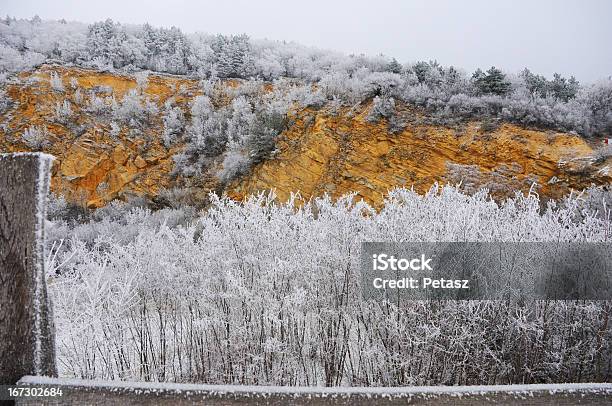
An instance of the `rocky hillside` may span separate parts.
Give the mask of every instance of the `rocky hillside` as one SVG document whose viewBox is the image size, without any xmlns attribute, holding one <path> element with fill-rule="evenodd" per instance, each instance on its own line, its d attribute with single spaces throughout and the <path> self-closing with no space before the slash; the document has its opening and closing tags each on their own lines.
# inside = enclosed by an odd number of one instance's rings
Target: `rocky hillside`
<svg viewBox="0 0 612 406">
<path fill-rule="evenodd" d="M 132 196 L 154 197 L 163 189 L 180 183 L 180 179 L 171 179 L 173 164 L 172 156 L 180 147 L 168 149 L 161 142 L 160 119 L 154 117 L 141 134 L 131 134 L 129 125 L 115 133 L 108 120 L 88 103 L 86 94 L 103 100 L 110 96 L 120 100 L 128 91 L 138 87 L 136 78 L 74 68 L 67 69 L 53 66 L 22 74 L 7 87 L 7 93 L 13 103 L 2 116 L 2 126 L 0 130 L 0 151 L 7 152 L 40 149 L 57 157 L 52 170 L 52 191 L 65 196 L 69 201 L 91 207 L 99 207 L 115 198 L 125 198 Z M 184 108 L 198 91 L 198 82 L 182 78 L 151 76 L 144 91 L 160 107 L 169 97 L 174 97 Z M 57 119 L 57 106 L 68 99 L 73 113 L 65 120 Z M 24 140 L 23 135 L 32 127 L 43 133 L 39 142 Z M 56 72 L 63 82 L 64 91 L 57 91 L 51 87 L 50 76 Z"/>
<path fill-rule="evenodd" d="M 287 198 L 291 192 L 300 192 L 303 198 L 328 193 L 335 197 L 352 191 L 373 205 L 380 205 L 387 190 L 397 186 L 412 187 L 423 193 L 435 182 L 462 184 L 469 192 L 487 186 L 497 198 L 512 195 L 516 189 L 526 191 L 534 187 L 543 197 L 558 198 L 573 189 L 583 189 L 593 184 L 606 185 L 612 183 L 612 158 L 600 152 L 600 141 L 588 142 L 576 135 L 523 128 L 495 121 L 465 121 L 451 126 L 442 125 L 413 109 L 398 104 L 396 118 L 401 126 L 391 126 L 386 119 L 371 120 L 371 103 L 362 103 L 351 108 L 327 105 L 307 108 L 296 106 L 291 110 L 286 128 L 278 137 L 276 148 L 269 157 L 230 181 L 217 179 L 224 156 L 210 157 L 202 170 L 191 173 L 176 171 L 176 156 L 186 148 L 180 137 L 176 143 L 164 142 L 164 120 L 161 112 L 170 99 L 188 121 L 193 98 L 203 93 L 199 81 L 179 76 L 157 75 L 137 78 L 77 68 L 44 66 L 34 71 L 22 73 L 8 82 L 5 89 L 9 102 L 0 114 L 0 152 L 42 150 L 58 157 L 53 169 L 52 190 L 73 202 L 91 207 L 99 207 L 114 199 L 140 195 L 154 201 L 169 190 L 189 192 L 192 199 L 203 201 L 210 190 L 225 191 L 237 200 L 257 191 L 274 189 L 281 200 Z M 130 91 L 141 96 L 138 102 L 146 104 L 142 117 L 127 117 L 122 121 L 111 120 L 105 110 L 121 111 L 127 104 L 125 96 Z M 219 85 L 225 89 L 213 103 L 216 107 L 232 102 L 231 88 L 254 85 L 237 81 L 227 81 Z M 271 86 L 258 82 L 262 92 L 270 91 Z"/>
<path fill-rule="evenodd" d="M 338 197 L 350 191 L 356 192 L 358 197 L 378 207 L 388 190 L 396 186 L 413 187 L 420 193 L 426 192 L 435 182 L 456 184 L 461 182 L 463 188 L 470 193 L 484 187 L 488 188 L 494 197 L 503 198 L 513 195 L 515 190 L 527 191 L 532 188 L 544 197 L 558 198 L 574 190 L 581 190 L 593 184 L 600 185 L 609 184 L 612 180 L 610 169 L 612 159 L 598 158 L 593 146 L 581 138 L 570 134 L 524 129 L 514 125 L 468 122 L 456 128 L 427 124 L 427 120 L 406 111 L 408 124 L 401 133 L 391 134 L 385 121 L 373 125 L 367 119 L 368 108 L 364 107 L 354 111 L 343 111 L 336 115 L 323 111 L 303 111 L 298 114 L 294 125 L 281 136 L 276 156 L 259 166 L 248 176 L 235 182 L 229 189 L 229 195 L 239 198 L 261 190 L 274 189 L 281 199 L 286 199 L 292 192 L 300 191 L 304 198 L 325 193 Z"/>
</svg>

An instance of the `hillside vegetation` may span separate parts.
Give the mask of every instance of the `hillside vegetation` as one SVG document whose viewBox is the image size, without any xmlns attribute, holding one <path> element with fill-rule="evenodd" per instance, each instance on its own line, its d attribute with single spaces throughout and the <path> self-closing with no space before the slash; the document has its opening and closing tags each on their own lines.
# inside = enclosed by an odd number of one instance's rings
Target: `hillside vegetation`
<svg viewBox="0 0 612 406">
<path fill-rule="evenodd" d="M 484 120 L 467 120 L 452 124 L 441 124 L 431 115 L 404 102 L 395 103 L 393 118 L 371 118 L 376 111 L 376 101 L 371 99 L 349 107 L 327 101 L 312 103 L 313 87 L 294 80 L 263 81 L 235 79 L 200 81 L 182 76 L 143 74 L 129 75 L 54 65 L 45 65 L 40 68 L 13 76 L 4 83 L 9 106 L 0 116 L 0 148 L 4 151 L 43 150 L 58 157 L 53 169 L 52 191 L 83 207 L 99 207 L 116 198 L 127 200 L 142 196 L 157 206 L 206 205 L 208 191 L 226 192 L 239 199 L 262 190 L 275 189 L 279 198 L 286 199 L 291 192 L 301 192 L 304 199 L 326 193 L 336 197 L 353 192 L 375 206 L 380 205 L 388 190 L 394 187 L 413 187 L 423 193 L 435 182 L 461 184 L 470 193 L 486 186 L 497 199 L 512 196 L 515 190 L 527 191 L 533 188 L 545 197 L 558 198 L 574 190 L 610 183 L 610 150 L 573 134 L 522 128 L 514 124 Z"/>
<path fill-rule="evenodd" d="M 54 61 L 105 70 L 131 72 L 146 70 L 192 76 L 200 79 L 223 78 L 256 79 L 270 81 L 291 77 L 318 86 L 310 102 L 328 100 L 351 105 L 376 96 L 376 111 L 374 115 L 391 116 L 394 102 L 400 100 L 423 108 L 443 121 L 453 121 L 464 118 L 492 117 L 529 126 L 533 125 L 565 131 L 574 131 L 586 136 L 610 134 L 612 127 L 612 85 L 609 78 L 594 85 L 582 86 L 572 77 L 566 78 L 556 74 L 549 80 L 526 69 L 518 74 L 507 75 L 493 66 L 485 72 L 479 69 L 470 75 L 453 66 L 444 67 L 433 61 L 402 64 L 389 57 L 346 56 L 338 53 L 303 47 L 293 43 L 253 40 L 244 35 L 232 36 L 197 34 L 186 35 L 176 28 L 155 28 L 148 25 L 136 26 L 124 25 L 108 20 L 89 25 L 64 21 L 18 20 L 8 17 L 0 22 L 0 71 L 13 72 L 37 66 L 46 61 Z"/>
<path fill-rule="evenodd" d="M 83 206 L 100 207 L 115 198 L 142 196 L 163 206 L 176 201 L 202 205 L 208 192 L 228 190 L 235 198 L 268 188 L 277 188 L 282 198 L 292 191 L 301 191 L 305 198 L 327 192 L 337 197 L 354 190 L 372 204 L 381 204 L 383 195 L 394 186 L 415 187 L 423 193 L 435 182 L 463 183 L 469 191 L 488 186 L 497 197 L 511 196 L 514 189 L 529 190 L 535 185 L 548 197 L 558 197 L 572 190 L 609 183 L 609 148 L 602 148 L 600 138 L 612 133 L 612 82 L 608 79 L 588 86 L 556 74 L 551 80 L 526 70 L 509 75 L 494 67 L 469 74 L 454 67 L 443 67 L 434 61 L 400 64 L 394 58 L 347 55 L 281 42 L 253 40 L 248 37 L 182 33 L 179 29 L 124 25 L 108 20 L 89 25 L 63 21 L 19 20 L 7 17 L 0 22 L 0 147 L 5 151 L 45 150 L 59 157 L 54 169 L 53 190 Z"/>
<path fill-rule="evenodd" d="M 200 213 L 182 208 L 153 211 L 116 202 L 96 211 L 90 221 L 80 225 L 65 219 L 65 206 L 55 204 L 50 211 L 50 290 L 55 307 L 58 336 L 58 360 L 62 375 L 84 378 L 236 384 L 341 386 L 467 385 L 559 382 L 609 382 L 611 377 L 612 325 L 609 321 L 611 301 L 431 301 L 374 302 L 361 296 L 360 249 L 361 241 L 481 241 L 528 242 L 532 241 L 611 242 L 612 223 L 601 194 L 588 199 L 573 197 L 543 210 L 537 197 L 519 195 L 498 206 L 482 191 L 470 197 L 451 187 L 431 189 L 425 196 L 401 188 L 392 192 L 380 212 L 348 196 L 336 201 L 318 198 L 298 209 L 293 202 L 280 205 L 269 196 L 250 197 L 244 205 L 225 198 L 214 198 L 208 211 Z"/>
</svg>

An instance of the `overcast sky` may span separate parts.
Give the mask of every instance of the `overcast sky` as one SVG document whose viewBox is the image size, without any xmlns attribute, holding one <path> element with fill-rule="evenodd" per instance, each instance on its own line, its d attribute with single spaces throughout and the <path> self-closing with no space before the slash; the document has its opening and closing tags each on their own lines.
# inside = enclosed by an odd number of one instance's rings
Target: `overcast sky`
<svg viewBox="0 0 612 406">
<path fill-rule="evenodd" d="M 303 0 L 299 1 L 283 0 L 194 1 L 182 0 L 101 0 L 97 1 L 67 0 L 38 1 L 24 0 L 2 0 L 1 13 L 20 18 L 29 18 L 36 14 L 45 19 L 60 19 L 91 22 L 107 18 L 126 23 L 150 23 L 156 26 L 176 26 L 187 32 L 201 31 L 211 33 L 236 34 L 245 33 L 255 38 L 295 41 L 303 44 L 350 53 L 384 54 L 396 57 L 401 62 L 435 59 L 445 65 L 454 65 L 471 71 L 478 67 L 486 68 L 495 65 L 509 72 L 517 72 L 526 66 L 535 72 L 550 76 L 554 71 L 567 75 L 574 74 L 580 81 L 591 81 L 612 75 L 612 1 L 606 0 L 395 0 Z"/>
</svg>

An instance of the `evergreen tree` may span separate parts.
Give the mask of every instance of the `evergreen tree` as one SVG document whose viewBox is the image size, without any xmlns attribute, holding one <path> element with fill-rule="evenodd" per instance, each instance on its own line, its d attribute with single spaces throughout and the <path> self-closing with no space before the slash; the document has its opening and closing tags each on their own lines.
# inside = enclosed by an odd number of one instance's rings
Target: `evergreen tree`
<svg viewBox="0 0 612 406">
<path fill-rule="evenodd" d="M 553 96 L 558 99 L 566 102 L 576 96 L 579 86 L 578 82 L 572 75 L 569 80 L 568 80 L 557 73 L 553 74 L 553 79 L 550 83 L 550 90 Z"/>
<path fill-rule="evenodd" d="M 398 74 L 401 74 L 403 69 L 402 65 L 394 58 L 389 63 L 387 66 L 387 70 L 390 72 Z"/>
<path fill-rule="evenodd" d="M 479 69 L 473 74 L 472 78 L 480 94 L 486 94 L 505 95 L 511 90 L 511 84 L 506 78 L 502 71 L 492 66 L 485 74 Z"/>
</svg>

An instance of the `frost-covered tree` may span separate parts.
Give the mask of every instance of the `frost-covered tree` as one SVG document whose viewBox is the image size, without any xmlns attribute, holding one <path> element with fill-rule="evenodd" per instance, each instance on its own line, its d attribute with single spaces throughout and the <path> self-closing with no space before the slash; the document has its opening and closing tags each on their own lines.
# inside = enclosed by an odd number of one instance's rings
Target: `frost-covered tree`
<svg viewBox="0 0 612 406">
<path fill-rule="evenodd" d="M 546 97 L 548 93 L 549 89 L 548 82 L 545 77 L 541 75 L 537 75 L 532 73 L 529 69 L 525 68 L 519 75 L 521 77 L 532 96 Z"/>
<path fill-rule="evenodd" d="M 392 58 L 391 62 L 388 63 L 387 68 L 388 71 L 393 73 L 400 74 L 402 73 L 403 68 L 401 64 L 394 58 Z"/>
<path fill-rule="evenodd" d="M 500 70 L 492 66 L 486 73 L 482 72 L 480 69 L 476 70 L 472 76 L 475 85 L 478 90 L 479 94 L 484 94 L 505 95 L 511 90 L 511 83 L 506 79 L 506 75 Z"/>
<path fill-rule="evenodd" d="M 186 133 L 189 141 L 188 150 L 194 154 L 200 154 L 206 157 L 217 156 L 223 151 L 228 140 L 227 133 L 227 120 L 226 116 L 227 112 L 222 110 L 216 110 L 208 96 L 196 96 L 193 101 L 191 107 L 191 122 L 187 129 Z"/>
<path fill-rule="evenodd" d="M 239 144 L 243 144 L 248 138 L 252 130 L 256 117 L 253 108 L 245 96 L 240 96 L 232 101 L 231 111 L 231 116 L 228 120 L 227 132 L 228 134 L 228 139 Z"/>
<path fill-rule="evenodd" d="M 608 135 L 612 134 L 612 80 L 610 78 L 599 82 L 586 89 L 580 97 L 581 104 L 583 104 L 588 112 L 588 127 L 587 134 L 593 134 Z"/>
<path fill-rule="evenodd" d="M 410 69 L 416 76 L 419 83 L 424 84 L 430 86 L 435 86 L 439 84 L 444 71 L 437 61 L 428 61 L 430 62 L 419 61 L 413 65 Z"/>
<path fill-rule="evenodd" d="M 576 97 L 579 88 L 579 84 L 577 80 L 572 76 L 568 79 L 564 78 L 559 73 L 555 73 L 552 80 L 549 85 L 551 93 L 558 99 L 562 101 L 566 102 Z"/>
<path fill-rule="evenodd" d="M 217 73 L 220 78 L 227 78 L 231 77 L 246 78 L 252 75 L 254 68 L 254 62 L 252 58 L 250 50 L 251 48 L 248 36 L 244 35 L 227 37 L 219 34 L 210 45 L 216 56 L 215 68 Z"/>
<path fill-rule="evenodd" d="M 354 106 L 375 97 L 392 97 L 396 103 L 407 103 L 425 111 L 432 121 L 450 125 L 472 118 L 507 121 L 519 124 L 565 131 L 574 131 L 584 136 L 610 135 L 608 114 L 605 100 L 606 88 L 605 81 L 593 86 L 581 86 L 574 78 L 555 75 L 549 79 L 526 70 L 516 76 L 506 76 L 499 70 L 493 68 L 486 72 L 478 71 L 471 77 L 455 67 L 445 67 L 434 61 L 417 63 L 403 67 L 395 59 L 383 56 L 348 55 L 284 42 L 252 39 L 244 35 L 234 36 L 183 33 L 177 28 L 158 28 L 147 25 L 126 25 L 107 20 L 88 25 L 63 21 L 7 18 L 0 21 L 0 74 L 22 71 L 50 61 L 106 70 L 116 70 L 132 74 L 143 71 L 151 71 L 191 75 L 204 80 L 224 78 L 262 79 L 284 87 L 286 91 L 273 93 L 280 104 L 319 108 L 333 100 L 335 105 Z M 89 104 L 95 104 L 102 113 L 104 108 L 98 99 L 90 98 Z M 291 86 L 285 86 L 282 81 L 293 82 Z M 231 109 L 226 109 L 225 115 L 231 114 Z M 56 82 L 58 90 L 64 85 Z"/>
<path fill-rule="evenodd" d="M 89 56 L 93 59 L 98 58 L 109 63 L 118 68 L 121 64 L 120 49 L 123 38 L 122 31 L 119 30 L 117 25 L 110 19 L 90 25 L 89 28 L 87 43 Z"/>
</svg>

